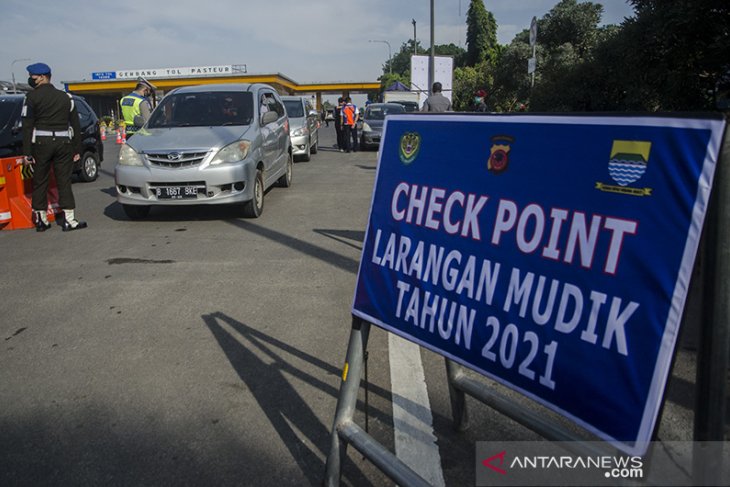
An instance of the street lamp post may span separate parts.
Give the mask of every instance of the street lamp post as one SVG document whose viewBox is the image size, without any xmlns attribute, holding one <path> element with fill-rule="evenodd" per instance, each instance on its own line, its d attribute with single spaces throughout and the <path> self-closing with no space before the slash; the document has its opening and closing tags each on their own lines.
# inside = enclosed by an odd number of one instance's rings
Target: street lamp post
<svg viewBox="0 0 730 487">
<path fill-rule="evenodd" d="M 389 59 L 388 63 L 389 67 L 389 73 L 392 74 L 392 60 L 391 47 L 389 42 L 385 40 L 370 40 L 367 42 L 372 42 L 385 43 L 388 47 L 389 55 Z"/>
<path fill-rule="evenodd" d="M 11 73 L 13 89 L 13 92 L 17 91 L 16 88 L 16 84 L 14 74 L 14 63 L 24 61 L 28 61 L 32 60 L 28 58 L 23 58 L 21 59 L 17 59 L 12 61 L 11 66 Z"/>
</svg>

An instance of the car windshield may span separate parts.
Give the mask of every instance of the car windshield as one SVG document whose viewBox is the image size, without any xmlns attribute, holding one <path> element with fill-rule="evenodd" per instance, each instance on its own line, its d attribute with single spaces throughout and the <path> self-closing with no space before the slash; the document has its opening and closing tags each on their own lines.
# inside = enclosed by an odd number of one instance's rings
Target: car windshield
<svg viewBox="0 0 730 487">
<path fill-rule="evenodd" d="M 0 128 L 4 127 L 10 122 L 11 118 L 19 103 L 17 100 L 13 99 L 4 98 L 0 98 Z"/>
<path fill-rule="evenodd" d="M 166 96 L 150 117 L 148 128 L 164 128 L 188 126 L 215 126 L 238 125 L 250 125 L 253 119 L 253 98 L 251 93 L 247 92 L 216 92 L 178 93 Z"/>
<path fill-rule="evenodd" d="M 371 106 L 366 109 L 365 119 L 372 120 L 384 120 L 387 115 L 400 113 L 404 113 L 404 107 L 399 105 L 387 106 Z"/>
<path fill-rule="evenodd" d="M 300 100 L 283 100 L 288 116 L 292 118 L 300 118 L 305 116 L 304 114 L 303 105 Z"/>
<path fill-rule="evenodd" d="M 418 111 L 418 104 L 417 102 L 405 101 L 397 101 L 396 103 L 403 105 L 406 112 L 413 112 Z"/>
</svg>

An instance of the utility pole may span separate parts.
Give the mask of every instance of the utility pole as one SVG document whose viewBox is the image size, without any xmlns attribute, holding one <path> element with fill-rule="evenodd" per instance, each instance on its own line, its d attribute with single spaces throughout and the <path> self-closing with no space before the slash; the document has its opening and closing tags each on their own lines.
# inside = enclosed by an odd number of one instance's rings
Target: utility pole
<svg viewBox="0 0 730 487">
<path fill-rule="evenodd" d="M 435 32 L 434 23 L 434 0 L 430 0 L 430 26 L 431 48 L 429 62 L 429 82 L 428 91 L 431 96 L 432 94 L 432 87 L 434 82 L 435 74 L 434 75 L 435 67 L 435 53 L 434 30 Z"/>
<path fill-rule="evenodd" d="M 415 19 L 412 19 L 413 29 L 414 29 L 413 44 L 413 49 L 414 47 L 413 54 L 414 56 L 417 55 L 417 44 L 416 27 L 416 23 Z"/>
</svg>

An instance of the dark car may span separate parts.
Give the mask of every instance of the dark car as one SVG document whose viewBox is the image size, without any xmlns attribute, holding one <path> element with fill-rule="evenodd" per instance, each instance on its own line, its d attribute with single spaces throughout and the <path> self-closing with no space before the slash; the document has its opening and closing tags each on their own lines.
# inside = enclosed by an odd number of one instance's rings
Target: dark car
<svg viewBox="0 0 730 487">
<path fill-rule="evenodd" d="M 101 139 L 99 120 L 95 113 L 82 97 L 73 95 L 75 106 L 79 115 L 81 132 L 82 150 L 81 159 L 75 163 L 74 170 L 84 182 L 94 181 L 98 176 L 99 167 L 103 158 L 103 147 Z M 22 94 L 0 95 L 0 158 L 10 157 L 22 155 L 22 135 L 21 114 L 24 97 Z"/>
<path fill-rule="evenodd" d="M 367 106 L 364 114 L 360 140 L 361 149 L 378 148 L 381 140 L 383 127 L 385 119 L 388 115 L 406 113 L 404 106 L 398 103 L 374 103 Z"/>
<path fill-rule="evenodd" d="M 407 101 L 395 100 L 390 103 L 397 103 L 403 105 L 406 112 L 418 112 L 419 110 L 419 106 L 417 102 L 413 101 Z"/>
</svg>

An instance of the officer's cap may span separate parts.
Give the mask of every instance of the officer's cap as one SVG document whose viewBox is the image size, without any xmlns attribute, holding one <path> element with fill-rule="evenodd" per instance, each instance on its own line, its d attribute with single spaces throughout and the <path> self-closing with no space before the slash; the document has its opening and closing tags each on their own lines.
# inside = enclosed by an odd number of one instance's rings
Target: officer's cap
<svg viewBox="0 0 730 487">
<path fill-rule="evenodd" d="M 142 84 L 146 86 L 150 89 L 152 90 L 156 90 L 156 87 L 150 82 L 143 77 L 138 77 L 137 82 L 138 84 Z"/>
<path fill-rule="evenodd" d="M 47 64 L 43 63 L 35 63 L 27 66 L 27 71 L 32 75 L 51 75 L 51 68 Z"/>
</svg>

